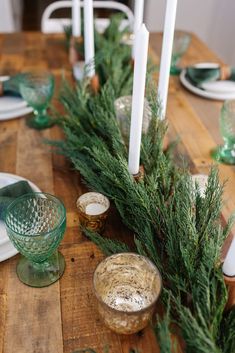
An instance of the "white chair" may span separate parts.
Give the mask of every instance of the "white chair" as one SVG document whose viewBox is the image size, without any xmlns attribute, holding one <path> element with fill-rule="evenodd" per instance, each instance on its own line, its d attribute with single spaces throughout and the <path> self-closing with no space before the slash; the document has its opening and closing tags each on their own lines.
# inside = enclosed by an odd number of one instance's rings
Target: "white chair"
<svg viewBox="0 0 235 353">
<path fill-rule="evenodd" d="M 53 12 L 59 9 L 68 8 L 72 8 L 72 0 L 66 1 L 57 1 L 49 5 L 45 10 L 42 17 L 41 24 L 41 31 L 44 33 L 60 33 L 64 31 L 65 26 L 71 25 L 71 19 L 67 18 L 50 18 Z M 133 12 L 131 11 L 129 7 L 123 4 L 113 1 L 93 1 L 93 6 L 95 9 L 100 8 L 117 10 L 122 12 L 126 15 L 127 19 L 124 19 L 121 24 L 121 29 L 127 26 L 130 26 L 130 28 L 133 28 L 134 18 Z M 95 24 L 97 31 L 102 32 L 106 29 L 110 22 L 109 18 L 95 18 Z M 84 6 L 83 1 L 80 2 L 82 8 Z"/>
</svg>

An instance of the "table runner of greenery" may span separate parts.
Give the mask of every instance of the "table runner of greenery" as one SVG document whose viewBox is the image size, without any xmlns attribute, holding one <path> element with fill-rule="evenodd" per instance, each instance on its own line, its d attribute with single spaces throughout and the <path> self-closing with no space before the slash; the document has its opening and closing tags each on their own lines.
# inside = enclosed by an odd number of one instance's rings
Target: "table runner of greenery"
<svg viewBox="0 0 235 353">
<path fill-rule="evenodd" d="M 92 93 L 86 80 L 77 84 L 75 88 L 64 83 L 60 99 L 66 113 L 61 115 L 62 127 L 65 133 L 65 140 L 53 142 L 60 152 L 71 160 L 76 170 L 80 172 L 86 183 L 91 189 L 102 193 L 113 201 L 123 221 L 133 233 L 135 246 L 133 250 L 151 259 L 160 270 L 163 280 L 162 302 L 165 308 L 165 314 L 152 323 L 162 353 L 176 352 L 170 336 L 176 326 L 185 343 L 185 352 L 196 353 L 235 353 L 235 310 L 226 311 L 227 290 L 224 282 L 220 259 L 222 246 L 231 228 L 232 218 L 223 230 L 220 221 L 223 188 L 220 184 L 216 167 L 211 169 L 205 195 L 201 195 L 198 185 L 194 187 L 187 167 L 177 166 L 174 162 L 170 151 L 163 153 L 163 139 L 166 129 L 165 123 L 158 119 L 160 106 L 151 84 L 147 84 L 146 93 L 152 112 L 152 119 L 147 133 L 142 135 L 141 160 L 145 170 L 144 179 L 137 183 L 129 173 L 127 163 L 127 148 L 124 143 L 115 115 L 114 100 L 121 95 L 131 94 L 131 79 L 122 79 L 132 73 L 132 63 L 121 56 L 122 48 L 119 44 L 120 34 L 117 30 L 118 21 L 112 28 L 112 42 L 104 36 L 106 44 L 98 49 L 96 60 L 96 71 L 102 77 L 102 66 L 107 75 L 102 79 L 100 92 L 96 95 Z M 123 243 L 86 230 L 86 234 L 108 255 L 129 250 L 127 243 Z"/>
</svg>

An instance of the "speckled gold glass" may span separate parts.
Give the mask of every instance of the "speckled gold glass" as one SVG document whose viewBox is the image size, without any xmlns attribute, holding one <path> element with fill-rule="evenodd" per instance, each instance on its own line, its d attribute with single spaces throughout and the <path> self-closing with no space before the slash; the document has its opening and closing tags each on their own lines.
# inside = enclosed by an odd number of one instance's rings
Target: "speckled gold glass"
<svg viewBox="0 0 235 353">
<path fill-rule="evenodd" d="M 108 213 L 109 207 L 110 207 L 110 203 L 107 197 L 100 193 L 93 192 L 89 192 L 80 196 L 77 201 L 77 205 L 79 216 L 79 218 L 81 225 L 93 231 L 98 232 L 103 232 Z"/>
<path fill-rule="evenodd" d="M 162 283 L 161 277 L 159 271 L 151 261 L 145 257 L 134 253 L 122 253 L 110 256 L 101 262 L 97 267 L 94 273 L 93 280 L 94 291 L 98 302 L 98 309 L 99 313 L 107 327 L 119 334 L 132 334 L 137 332 L 147 326 L 152 316 L 156 302 L 161 291 Z"/>
<path fill-rule="evenodd" d="M 130 123 L 131 119 L 132 97 L 133 96 L 124 96 L 117 98 L 114 103 L 116 115 L 116 117 L 125 143 L 128 147 L 129 141 Z M 145 133 L 147 132 L 152 116 L 152 114 L 150 106 L 146 98 L 144 101 L 144 112 L 143 117 L 142 132 Z"/>
</svg>

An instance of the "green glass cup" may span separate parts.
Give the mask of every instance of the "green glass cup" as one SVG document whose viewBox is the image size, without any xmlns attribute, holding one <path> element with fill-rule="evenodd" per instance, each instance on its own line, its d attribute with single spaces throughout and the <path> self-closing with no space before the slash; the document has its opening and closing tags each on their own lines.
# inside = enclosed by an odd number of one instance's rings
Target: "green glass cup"
<svg viewBox="0 0 235 353">
<path fill-rule="evenodd" d="M 36 72 L 32 73 L 27 73 L 24 77 L 20 83 L 20 92 L 24 100 L 33 108 L 34 112 L 34 116 L 27 121 L 28 126 L 39 130 L 51 127 L 55 124 L 56 120 L 51 117 L 47 114 L 47 108 L 52 98 L 54 91 L 54 76 L 47 72 Z"/>
<path fill-rule="evenodd" d="M 221 110 L 219 122 L 220 126 L 220 131 L 224 141 L 224 145 L 218 147 L 212 152 L 212 156 L 216 161 L 227 164 L 234 165 L 235 163 L 235 100 L 226 100 L 223 105 Z"/>
<path fill-rule="evenodd" d="M 14 200 L 7 208 L 5 214 L 5 223 L 8 236 L 18 251 L 23 255 L 17 265 L 17 275 L 22 282 L 33 287 L 44 287 L 53 283 L 59 279 L 63 273 L 65 268 L 65 263 L 63 255 L 56 250 L 63 237 L 66 226 L 66 211 L 62 202 L 54 196 L 46 193 L 31 193 L 22 196 Z"/>
<path fill-rule="evenodd" d="M 170 72 L 172 75 L 176 75 L 180 74 L 181 70 L 178 66 L 179 61 L 187 50 L 191 41 L 191 35 L 188 33 L 184 31 L 178 30 L 176 30 L 174 34 L 174 38 L 172 52 L 171 65 Z"/>
</svg>

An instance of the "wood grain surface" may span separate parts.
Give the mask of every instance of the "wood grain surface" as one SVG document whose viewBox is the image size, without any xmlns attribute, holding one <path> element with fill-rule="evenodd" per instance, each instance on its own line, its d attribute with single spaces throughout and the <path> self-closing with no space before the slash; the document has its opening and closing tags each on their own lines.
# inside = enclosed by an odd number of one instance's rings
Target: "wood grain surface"
<svg viewBox="0 0 235 353">
<path fill-rule="evenodd" d="M 150 326 L 139 334 L 128 336 L 119 336 L 113 333 L 103 325 L 97 313 L 92 287 L 92 277 L 95 267 L 103 257 L 99 250 L 79 232 L 79 222 L 76 210 L 76 198 L 86 190 L 80 179 L 79 175 L 63 157 L 54 154 L 42 140 L 62 138 L 62 133 L 57 127 L 39 132 L 28 128 L 26 124 L 27 116 L 17 119 L 0 122 L 0 171 L 18 174 L 33 181 L 43 191 L 52 193 L 62 199 L 67 209 L 67 229 L 60 248 L 66 260 L 66 270 L 61 280 L 47 288 L 36 289 L 25 286 L 16 278 L 15 267 L 20 255 L 0 263 L 0 353 L 71 353 L 79 349 L 92 348 L 98 353 L 128 353 L 132 352 L 145 353 L 159 353 L 158 346 Z M 170 81 L 169 99 L 167 113 L 169 121 L 169 137 L 174 138 L 179 134 L 181 141 L 177 150 L 185 156 L 193 172 L 207 173 L 212 162 L 209 151 L 222 141 L 217 124 L 222 102 L 210 101 L 193 95 L 182 88 L 177 77 L 172 77 Z M 59 87 L 62 74 L 70 78 L 71 73 L 62 35 L 45 35 L 36 32 L 22 33 L 0 35 L 0 75 L 12 74 L 36 68 L 48 70 L 54 73 Z M 225 194 L 224 216 L 227 220 L 235 205 L 235 180 L 234 167 L 219 165 L 221 180 L 228 179 Z M 209 49 L 193 35 L 191 45 L 180 64 L 185 65 L 200 61 L 219 61 Z M 130 233 L 121 223 L 116 211 L 112 206 L 106 229 L 107 233 L 123 239 Z M 151 55 L 158 64 L 162 38 L 160 34 L 151 34 Z"/>
</svg>

